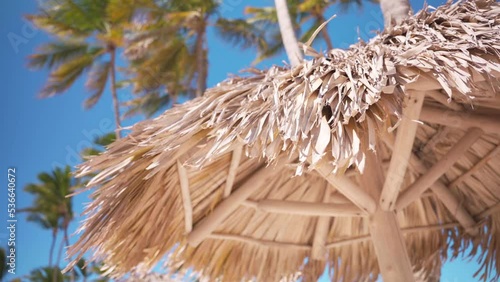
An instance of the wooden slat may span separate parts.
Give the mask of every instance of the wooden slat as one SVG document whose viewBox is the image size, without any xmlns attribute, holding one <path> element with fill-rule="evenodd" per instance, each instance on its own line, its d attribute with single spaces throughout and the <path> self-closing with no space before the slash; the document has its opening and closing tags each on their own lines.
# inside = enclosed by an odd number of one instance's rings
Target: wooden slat
<svg viewBox="0 0 500 282">
<path fill-rule="evenodd" d="M 358 207 L 352 204 L 336 204 L 318 203 L 294 201 L 268 200 L 258 201 L 257 208 L 267 212 L 299 215 L 308 216 L 344 217 L 366 216 L 367 214 L 359 209 Z"/>
<path fill-rule="evenodd" d="M 230 195 L 236 176 L 238 167 L 241 159 L 243 146 L 237 146 L 233 152 L 231 161 L 229 169 L 225 187 L 224 190 L 224 198 L 228 197 Z"/>
<path fill-rule="evenodd" d="M 197 246 L 206 238 L 233 212 L 237 209 L 239 205 L 243 202 L 253 193 L 264 184 L 267 179 L 275 174 L 276 174 L 278 168 L 280 168 L 287 163 L 283 158 L 277 162 L 278 167 L 267 167 L 263 165 L 256 171 L 228 197 L 218 204 L 216 208 L 199 223 L 194 228 L 187 238 L 188 243 L 193 246 Z"/>
<path fill-rule="evenodd" d="M 460 111 L 463 110 L 463 106 L 450 99 L 447 95 L 438 90 L 429 90 L 431 91 L 426 91 L 426 95 L 432 98 L 443 105 L 456 111 Z"/>
<path fill-rule="evenodd" d="M 472 128 L 452 147 L 446 155 L 445 155 L 437 162 L 424 174 L 406 189 L 400 196 L 397 201 L 396 207 L 400 210 L 404 208 L 414 201 L 419 198 L 421 194 L 427 190 L 435 182 L 447 171 L 452 167 L 455 163 L 480 137 L 484 132 L 478 128 Z"/>
<path fill-rule="evenodd" d="M 481 169 L 484 166 L 493 158 L 500 152 L 500 145 L 498 145 L 492 150 L 469 170 L 457 178 L 451 183 L 450 183 L 449 187 L 454 187 L 456 186 L 465 180 L 469 177 L 474 173 Z"/>
<path fill-rule="evenodd" d="M 424 93 L 420 93 L 412 93 L 412 95 L 407 101 L 407 107 L 404 108 L 402 121 L 398 128 L 395 144 L 393 149 L 390 163 L 380 199 L 380 205 L 382 209 L 387 211 L 395 209 L 395 204 L 405 176 L 409 162 L 418 126 L 417 119 L 419 118 L 424 99 Z"/>
<path fill-rule="evenodd" d="M 364 211 L 370 213 L 374 212 L 376 207 L 376 203 L 374 199 L 364 190 L 358 186 L 352 181 L 344 175 L 336 175 L 332 174 L 333 169 L 332 165 L 323 161 L 321 161 L 316 165 L 315 169 L 318 173 L 341 193 L 350 200 L 357 206 Z"/>
<path fill-rule="evenodd" d="M 478 234 L 478 229 L 474 227 L 476 226 L 476 222 L 450 189 L 440 182 L 436 181 L 432 186 L 431 189 L 436 195 L 437 197 L 462 226 L 470 235 L 475 236 Z"/>
<path fill-rule="evenodd" d="M 312 246 L 305 244 L 301 244 L 285 242 L 279 242 L 275 241 L 258 239 L 246 236 L 231 234 L 218 233 L 214 233 L 208 236 L 212 239 L 228 240 L 235 241 L 252 244 L 260 246 L 280 248 L 304 250 L 310 250 Z"/>
<path fill-rule="evenodd" d="M 500 212 L 500 202 L 498 202 L 498 203 L 488 208 L 475 216 L 473 217 L 478 221 L 484 220 L 487 217 L 497 212 Z"/>
<path fill-rule="evenodd" d="M 445 206 L 449 211 L 459 222 L 464 228 L 470 234 L 474 236 L 477 235 L 477 229 L 473 228 L 476 224 L 475 220 L 463 206 L 457 198 L 457 197 L 450 189 L 451 186 L 447 187 L 439 181 L 435 181 L 430 188 L 432 195 L 436 196 Z M 425 165 L 418 159 L 414 159 L 414 166 L 420 170 L 425 169 Z M 420 196 L 423 197 L 424 193 Z"/>
<path fill-rule="evenodd" d="M 182 199 L 183 206 L 184 210 L 185 226 L 186 234 L 190 233 L 192 229 L 192 206 L 189 189 L 189 184 L 187 172 L 183 165 L 177 159 L 177 168 L 180 184 Z"/>
<path fill-rule="evenodd" d="M 441 224 L 429 226 L 421 226 L 406 228 L 402 228 L 401 231 L 404 235 L 408 234 L 422 232 L 435 231 L 448 229 L 452 229 L 460 226 L 460 223 L 449 223 L 447 224 Z M 327 244 L 326 247 L 328 249 L 332 248 L 341 247 L 357 243 L 369 241 L 371 239 L 370 235 L 366 235 L 362 236 L 359 236 L 335 241 Z"/>
<path fill-rule="evenodd" d="M 500 130 L 500 115 L 489 115 L 477 113 L 470 111 L 461 111 L 461 112 L 449 110 L 432 106 L 423 106 L 420 119 L 425 122 L 434 123 L 461 129 L 476 127 L 478 127 L 488 133 L 499 134 Z"/>
</svg>

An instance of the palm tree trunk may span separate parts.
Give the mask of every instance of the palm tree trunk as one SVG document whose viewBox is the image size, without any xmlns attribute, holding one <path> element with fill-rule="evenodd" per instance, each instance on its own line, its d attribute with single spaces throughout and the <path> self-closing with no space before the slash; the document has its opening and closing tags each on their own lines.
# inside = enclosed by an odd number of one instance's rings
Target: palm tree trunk
<svg viewBox="0 0 500 282">
<path fill-rule="evenodd" d="M 114 111 L 114 115 L 116 127 L 115 134 L 116 132 L 116 138 L 117 140 L 121 138 L 121 125 L 119 107 L 119 102 L 117 94 L 116 83 L 116 49 L 113 45 L 109 49 L 111 60 L 110 58 L 111 70 L 111 90 L 113 102 Z"/>
<path fill-rule="evenodd" d="M 70 245 L 69 238 L 68 234 L 69 220 L 68 220 L 64 227 L 64 240 L 66 244 L 66 248 L 67 247 L 69 248 Z M 70 280 L 71 282 L 75 281 L 75 273 L 72 269 L 71 271 Z"/>
<path fill-rule="evenodd" d="M 56 228 L 55 227 L 52 231 L 52 241 L 50 246 L 49 261 L 49 267 L 52 266 L 53 255 L 56 241 L 57 237 L 58 229 Z"/>
<path fill-rule="evenodd" d="M 286 0 L 275 0 L 275 5 L 276 7 L 279 26 L 282 39 L 287 55 L 292 66 L 295 66 L 301 63 L 303 59 L 302 54 L 299 48 L 295 33 L 289 13 Z"/>
<path fill-rule="evenodd" d="M 54 273 L 53 282 L 57 282 L 58 272 L 59 270 L 60 272 L 59 264 L 60 266 L 60 261 L 62 253 L 63 248 L 65 243 L 64 238 L 61 242 L 58 253 L 56 265 L 55 263 L 54 268 Z"/>
<path fill-rule="evenodd" d="M 196 59 L 197 82 L 196 93 L 196 97 L 201 97 L 206 90 L 207 72 L 207 67 L 206 51 L 204 47 L 206 32 L 206 25 L 204 15 L 200 13 L 200 25 L 197 32 L 197 36 L 195 45 Z"/>
<path fill-rule="evenodd" d="M 384 19 L 385 28 L 390 28 L 393 24 L 397 24 L 401 23 L 404 19 L 408 17 L 411 11 L 411 7 L 409 1 L 410 0 L 380 0 L 380 4 Z"/>
</svg>

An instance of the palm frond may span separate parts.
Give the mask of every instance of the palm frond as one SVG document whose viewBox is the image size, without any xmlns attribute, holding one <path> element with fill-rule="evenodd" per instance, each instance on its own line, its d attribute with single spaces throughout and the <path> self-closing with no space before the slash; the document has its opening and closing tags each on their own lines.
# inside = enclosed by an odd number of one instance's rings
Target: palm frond
<svg viewBox="0 0 500 282">
<path fill-rule="evenodd" d="M 124 115 L 124 117 L 131 117 L 140 114 L 145 115 L 147 119 L 152 116 L 161 110 L 166 108 L 169 103 L 170 103 L 171 99 L 170 95 L 166 94 L 161 94 L 158 92 L 153 92 L 143 96 L 139 97 L 127 102 L 128 109 Z"/>
<path fill-rule="evenodd" d="M 92 108 L 100 99 L 105 89 L 106 84 L 108 79 L 111 68 L 111 63 L 108 61 L 104 62 L 97 62 L 93 64 L 89 72 L 87 79 L 86 86 L 91 92 L 91 96 L 85 100 L 84 105 L 86 109 Z"/>
<path fill-rule="evenodd" d="M 252 47 L 257 46 L 258 50 L 264 49 L 267 46 L 265 38 L 265 33 L 263 30 L 259 30 L 256 25 L 251 25 L 247 20 L 237 19 L 231 20 L 220 18 L 215 22 L 215 29 L 218 35 L 225 40 L 244 49 Z"/>
<path fill-rule="evenodd" d="M 86 55 L 75 58 L 61 65 L 49 74 L 50 76 L 46 86 L 42 90 L 40 93 L 40 97 L 44 98 L 53 96 L 65 92 L 68 88 L 72 86 L 73 84 L 83 72 L 89 69 L 93 62 L 95 58 L 87 53 Z"/>
<path fill-rule="evenodd" d="M 94 139 L 94 143 L 97 145 L 105 147 L 108 146 L 116 140 L 116 135 L 114 132 L 110 132 L 106 134 L 98 137 Z"/>
<path fill-rule="evenodd" d="M 76 57 L 83 55 L 88 52 L 89 47 L 87 43 L 79 41 L 58 41 L 51 43 L 47 43 L 43 45 L 38 48 L 38 52 L 28 57 L 28 67 L 35 69 L 39 69 L 45 67 L 51 68 L 56 67 Z"/>
</svg>

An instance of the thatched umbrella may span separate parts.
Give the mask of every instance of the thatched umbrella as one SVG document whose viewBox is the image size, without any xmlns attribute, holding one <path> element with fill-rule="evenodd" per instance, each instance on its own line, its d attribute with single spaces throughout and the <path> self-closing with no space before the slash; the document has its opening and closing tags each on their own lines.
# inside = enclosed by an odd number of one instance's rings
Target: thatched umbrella
<svg viewBox="0 0 500 282">
<path fill-rule="evenodd" d="M 483 277 L 496 278 L 500 269 L 500 98 L 500 5 L 493 1 L 469 1 L 446 5 L 435 10 L 425 9 L 367 43 L 359 43 L 346 50 L 332 50 L 324 54 L 315 54 L 313 59 L 293 68 L 273 67 L 267 71 L 250 70 L 250 76 L 232 78 L 208 90 L 204 96 L 173 108 L 157 118 L 134 125 L 129 136 L 113 143 L 106 152 L 81 165 L 79 175 L 98 173 L 88 185 L 98 187 L 86 211 L 88 217 L 81 227 L 82 235 L 69 254 L 80 256 L 89 251 L 104 261 L 112 275 L 119 276 L 131 271 L 147 271 L 168 254 L 169 266 L 175 269 L 192 268 L 212 280 L 237 281 L 254 278 L 269 281 L 295 275 L 301 270 L 316 278 L 327 264 L 335 279 L 346 281 L 375 280 L 380 271 L 385 281 L 411 281 L 413 272 L 431 273 L 450 252 L 455 257 L 467 251 L 480 255 Z"/>
</svg>

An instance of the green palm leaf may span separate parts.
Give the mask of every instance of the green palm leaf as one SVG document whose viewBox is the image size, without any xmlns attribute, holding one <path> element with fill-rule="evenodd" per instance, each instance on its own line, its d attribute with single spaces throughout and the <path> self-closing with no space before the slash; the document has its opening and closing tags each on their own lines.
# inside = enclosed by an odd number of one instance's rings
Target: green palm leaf
<svg viewBox="0 0 500 282">
<path fill-rule="evenodd" d="M 97 62 L 93 64 L 89 72 L 86 84 L 86 86 L 91 92 L 91 96 L 85 100 L 84 105 L 85 108 L 91 108 L 98 102 L 102 95 L 104 91 L 111 69 L 111 64 L 108 60 L 107 62 Z"/>
<path fill-rule="evenodd" d="M 38 53 L 29 56 L 28 66 L 34 69 L 39 69 L 45 67 L 53 68 L 58 66 L 70 60 L 83 55 L 88 52 L 88 46 L 85 42 L 69 41 L 65 42 L 57 41 L 57 42 L 45 44 L 38 48 Z"/>
<path fill-rule="evenodd" d="M 89 69 L 93 62 L 95 58 L 91 54 L 86 54 L 76 58 L 62 64 L 50 73 L 49 79 L 47 84 L 40 93 L 40 97 L 44 98 L 53 96 L 64 92 L 70 87 L 71 87 L 78 77 L 85 71 Z"/>
<path fill-rule="evenodd" d="M 246 20 L 238 19 L 230 20 L 222 18 L 219 18 L 215 24 L 216 31 L 219 36 L 227 41 L 244 49 L 257 46 L 258 50 L 262 50 L 266 48 L 267 44 L 265 38 L 265 32 L 261 29 L 259 29 L 254 25 L 250 23 Z"/>
</svg>

